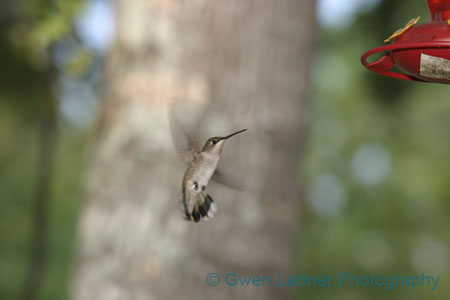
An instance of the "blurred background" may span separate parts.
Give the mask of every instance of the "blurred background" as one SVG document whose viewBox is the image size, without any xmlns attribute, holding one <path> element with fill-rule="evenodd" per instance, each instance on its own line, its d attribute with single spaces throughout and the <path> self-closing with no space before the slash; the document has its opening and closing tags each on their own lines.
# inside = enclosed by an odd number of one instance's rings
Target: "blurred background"
<svg viewBox="0 0 450 300">
<path fill-rule="evenodd" d="M 448 86 L 401 81 L 380 76 L 363 68 L 359 60 L 362 52 L 382 44 L 383 40 L 413 17 L 422 16 L 421 23 L 429 19 L 425 1 L 377 0 L 318 0 L 316 4 L 316 23 L 314 52 L 310 64 L 305 136 L 300 167 L 302 199 L 298 235 L 298 249 L 293 260 L 296 274 L 336 274 L 340 272 L 352 272 L 356 274 L 411 275 L 426 273 L 440 276 L 438 290 L 397 288 L 390 291 L 380 288 L 313 288 L 292 290 L 292 299 L 396 299 L 411 298 L 444 299 L 450 292 L 450 250 L 450 127 Z M 0 299 L 69 299 L 68 291 L 77 250 L 76 231 L 84 197 L 85 176 L 98 129 L 103 123 L 100 111 L 107 81 L 104 60 L 110 59 L 117 32 L 117 9 L 114 2 L 103 0 L 77 1 L 20 0 L 0 3 L 0 294 Z"/>
</svg>

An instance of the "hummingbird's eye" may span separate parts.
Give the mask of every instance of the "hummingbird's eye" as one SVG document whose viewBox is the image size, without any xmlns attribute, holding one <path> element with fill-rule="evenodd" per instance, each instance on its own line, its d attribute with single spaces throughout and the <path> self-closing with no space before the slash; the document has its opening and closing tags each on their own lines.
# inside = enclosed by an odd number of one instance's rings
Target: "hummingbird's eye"
<svg viewBox="0 0 450 300">
<path fill-rule="evenodd" d="M 217 140 L 215 138 L 213 141 L 212 139 L 212 144 L 214 144 L 214 146 L 217 142 Z"/>
</svg>

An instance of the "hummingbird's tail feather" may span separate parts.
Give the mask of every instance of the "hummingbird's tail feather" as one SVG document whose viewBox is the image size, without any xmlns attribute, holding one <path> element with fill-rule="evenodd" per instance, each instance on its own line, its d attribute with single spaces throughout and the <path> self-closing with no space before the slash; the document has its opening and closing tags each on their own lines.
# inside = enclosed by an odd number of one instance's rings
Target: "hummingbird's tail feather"
<svg viewBox="0 0 450 300">
<path fill-rule="evenodd" d="M 217 206 L 214 202 L 214 201 L 210 195 L 206 194 L 205 198 L 203 203 L 199 205 L 199 209 L 201 216 L 207 220 L 208 219 L 214 217 L 214 216 L 217 211 Z"/>
<path fill-rule="evenodd" d="M 214 216 L 217 211 L 217 206 L 211 196 L 205 193 L 199 193 L 198 196 L 198 200 L 195 204 L 191 212 L 188 211 L 187 206 L 185 206 L 186 219 L 193 221 L 198 222 L 202 219 L 206 221 L 210 218 L 214 217 Z"/>
<path fill-rule="evenodd" d="M 196 223 L 199 222 L 201 217 L 200 218 L 200 214 L 197 206 L 195 206 L 194 209 L 191 214 L 191 217 Z"/>
</svg>

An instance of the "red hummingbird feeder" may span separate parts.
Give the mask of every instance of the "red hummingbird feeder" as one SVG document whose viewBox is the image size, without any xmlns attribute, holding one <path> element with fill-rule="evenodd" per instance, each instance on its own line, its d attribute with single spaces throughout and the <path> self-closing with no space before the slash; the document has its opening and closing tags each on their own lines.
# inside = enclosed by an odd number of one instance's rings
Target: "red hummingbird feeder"
<svg viewBox="0 0 450 300">
<path fill-rule="evenodd" d="M 430 17 L 430 22 L 418 25 L 416 24 L 420 17 L 410 20 L 406 26 L 398 30 L 388 38 L 385 42 L 394 41 L 390 44 L 372 49 L 364 53 L 361 58 L 362 64 L 370 70 L 385 76 L 401 79 L 408 80 L 450 84 L 450 0 L 426 0 L 429 9 Z M 381 58 L 370 63 L 367 62 L 367 58 L 377 53 L 386 52 Z M 396 72 L 393 68 L 396 67 L 403 72 Z"/>
</svg>

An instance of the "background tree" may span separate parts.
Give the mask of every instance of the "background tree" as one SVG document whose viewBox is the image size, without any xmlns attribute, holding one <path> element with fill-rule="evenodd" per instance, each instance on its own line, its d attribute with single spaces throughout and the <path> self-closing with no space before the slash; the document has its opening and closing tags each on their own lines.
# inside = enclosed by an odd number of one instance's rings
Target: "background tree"
<svg viewBox="0 0 450 300">
<path fill-rule="evenodd" d="M 117 42 L 107 60 L 106 80 L 107 90 L 103 101 L 101 127 L 95 153 L 90 164 L 85 205 L 80 222 L 80 246 L 72 292 L 72 299 L 189 299 L 200 298 L 229 299 L 243 296 L 264 299 L 278 298 L 290 291 L 273 285 L 267 288 L 231 289 L 223 284 L 215 288 L 208 288 L 204 279 L 209 272 L 221 274 L 232 271 L 243 275 L 289 273 L 294 267 L 300 197 L 299 190 L 299 166 L 308 82 L 308 72 L 314 32 L 314 1 L 198 1 L 194 2 L 170 1 L 117 1 Z M 221 164 L 227 173 L 246 187 L 240 192 L 219 186 L 212 186 L 208 188 L 218 204 L 220 210 L 214 220 L 194 225 L 183 220 L 179 202 L 184 168 L 177 160 L 170 138 L 166 110 L 172 104 L 182 120 L 198 120 L 194 127 L 203 139 L 245 127 L 250 130 L 226 144 Z"/>
</svg>

